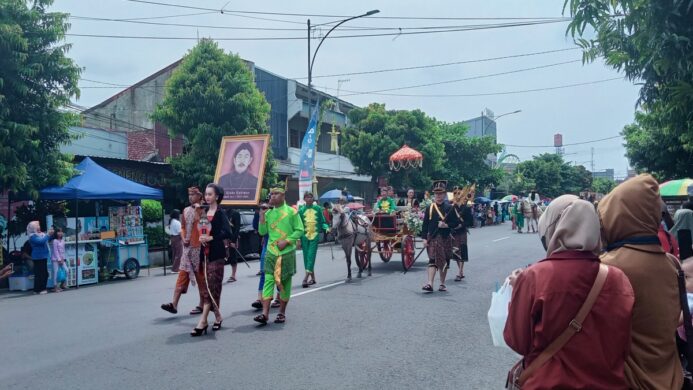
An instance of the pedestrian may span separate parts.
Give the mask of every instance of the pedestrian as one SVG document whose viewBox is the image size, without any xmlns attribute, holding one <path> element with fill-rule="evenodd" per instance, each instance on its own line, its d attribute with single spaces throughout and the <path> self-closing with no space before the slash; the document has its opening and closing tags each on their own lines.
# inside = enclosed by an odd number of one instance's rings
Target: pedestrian
<svg viewBox="0 0 693 390">
<path fill-rule="evenodd" d="M 48 243 L 54 233 L 53 229 L 49 229 L 47 234 L 42 232 L 41 230 L 39 221 L 31 221 L 27 226 L 26 232 L 29 237 L 29 242 L 31 246 L 31 256 L 34 272 L 34 294 L 47 294 L 47 289 L 46 291 L 48 277 L 47 262 L 49 254 L 49 250 Z"/>
<path fill-rule="evenodd" d="M 276 286 L 280 292 L 280 304 L 279 313 L 274 322 L 283 324 L 286 320 L 286 310 L 291 294 L 292 277 L 296 271 L 296 242 L 302 237 L 304 230 L 301 218 L 295 210 L 285 203 L 285 188 L 277 187 L 270 190 L 270 203 L 273 209 L 260 211 L 259 231 L 260 235 L 268 235 L 268 241 L 264 267 L 265 273 L 265 280 L 262 297 L 263 313 L 253 318 L 255 322 L 266 324 L 268 320 L 270 304 Z"/>
<path fill-rule="evenodd" d="M 630 341 L 631 316 L 634 300 L 634 294 L 627 277 L 618 268 L 601 266 L 598 255 L 601 249 L 599 220 L 593 206 L 573 195 L 564 195 L 554 200 L 539 223 L 540 238 L 546 250 L 546 258 L 511 276 L 513 291 L 504 332 L 504 338 L 508 346 L 523 357 L 524 376 L 521 383 L 522 389 L 548 389 L 569 388 L 592 389 L 627 389 L 627 384 L 623 372 Z M 570 335 L 564 345 L 555 344 L 567 331 Z M 592 302 L 589 296 L 595 296 Z"/>
<path fill-rule="evenodd" d="M 53 274 L 53 280 L 54 292 L 60 292 L 64 289 L 67 289 L 67 278 L 59 282 L 58 279 L 58 274 L 61 269 L 65 272 L 66 276 L 68 273 L 68 269 L 65 260 L 66 259 L 65 252 L 65 244 L 63 238 L 63 233 L 61 229 L 56 229 L 54 238 L 51 243 L 52 250 L 51 251 L 51 259 Z"/>
<path fill-rule="evenodd" d="M 521 234 L 524 227 L 524 215 L 522 209 L 522 200 L 519 199 L 515 204 L 514 207 L 513 211 L 515 218 L 515 223 L 517 227 L 517 231 Z"/>
<path fill-rule="evenodd" d="M 186 294 L 190 284 L 198 286 L 199 303 L 190 313 L 191 315 L 202 314 L 203 299 L 200 287 L 204 286 L 204 277 L 200 263 L 200 246 L 198 226 L 202 212 L 200 206 L 203 196 L 197 186 L 193 186 L 188 189 L 188 197 L 190 205 L 184 209 L 181 218 L 181 229 L 180 234 L 182 241 L 182 248 L 181 261 L 173 295 L 172 302 L 160 305 L 162 309 L 176 315 L 179 301 L 182 294 Z"/>
<path fill-rule="evenodd" d="M 681 259 L 685 259 L 689 257 L 693 256 L 693 238 L 692 234 L 693 230 L 693 210 L 683 208 L 676 211 L 673 222 L 674 222 L 673 226 L 670 231 L 671 235 L 677 240 Z"/>
<path fill-rule="evenodd" d="M 405 198 L 400 198 L 398 201 L 397 206 L 404 207 L 409 207 L 409 209 L 418 209 L 419 207 L 419 202 L 415 197 L 415 193 L 414 189 L 409 188 L 407 192 L 407 197 Z"/>
<path fill-rule="evenodd" d="M 601 256 L 602 262 L 622 270 L 630 280 L 635 294 L 631 332 L 631 343 L 629 356 L 626 361 L 625 374 L 629 387 L 636 389 L 680 389 L 683 381 L 682 368 L 677 351 L 675 335 L 681 312 L 679 298 L 677 260 L 664 252 L 657 237 L 658 227 L 662 217 L 660 205 L 659 185 L 653 177 L 645 174 L 630 179 L 619 185 L 600 201 L 598 211 L 601 222 L 603 243 L 607 252 Z M 609 338 L 616 334 L 610 333 Z"/>
<path fill-rule="evenodd" d="M 223 319 L 220 309 L 220 302 L 226 254 L 225 240 L 231 238 L 231 228 L 228 224 L 228 220 L 219 206 L 224 194 L 223 188 L 213 182 L 206 186 L 204 196 L 205 202 L 208 208 L 205 214 L 201 217 L 199 226 L 201 249 L 200 260 L 204 273 L 204 280 L 205 288 L 201 289 L 203 300 L 203 310 L 197 325 L 190 334 L 194 337 L 200 336 L 207 333 L 209 312 L 213 312 L 215 316 L 215 321 L 212 327 L 213 332 L 221 329 Z"/>
<path fill-rule="evenodd" d="M 265 280 L 264 263 L 267 251 L 268 235 L 260 235 L 261 240 L 260 271 L 258 274 L 260 278 L 258 286 L 258 299 L 251 304 L 252 307 L 256 309 L 262 309 L 262 294 L 264 287 Z M 280 307 L 280 300 L 279 291 L 277 291 L 276 297 L 269 306 L 272 308 L 276 308 Z M 270 209 L 269 203 L 269 199 L 266 199 L 260 206 L 260 210 L 266 210 Z M 257 219 L 254 218 L 253 223 L 254 230 L 259 230 L 259 210 L 257 215 Z"/>
<path fill-rule="evenodd" d="M 226 281 L 230 283 L 237 281 L 236 277 L 238 262 L 240 254 L 238 250 L 241 220 L 240 214 L 236 209 L 231 209 L 225 214 L 221 216 L 225 217 L 230 228 L 230 235 L 224 242 L 226 250 L 226 258 L 225 263 L 231 265 L 232 274 Z"/>
<path fill-rule="evenodd" d="M 443 202 L 447 195 L 447 181 L 437 181 L 433 183 L 434 202 L 425 210 L 422 229 L 423 244 L 427 249 L 429 258 L 428 271 L 428 279 L 426 284 L 421 289 L 427 292 L 432 292 L 436 271 L 438 271 L 440 280 L 440 285 L 438 291 L 447 291 L 445 283 L 447 271 L 449 267 L 452 256 L 452 244 L 451 229 L 457 228 L 459 221 L 452 209 L 452 206 Z"/>
<path fill-rule="evenodd" d="M 304 232 L 300 239 L 300 245 L 302 249 L 304 262 L 305 276 L 302 283 L 302 287 L 306 288 L 316 283 L 314 268 L 320 237 L 320 231 L 326 232 L 330 230 L 324 218 L 322 207 L 315 203 L 313 194 L 307 191 L 304 195 L 305 204 L 299 207 L 298 213 L 301 219 L 304 228 Z"/>
<path fill-rule="evenodd" d="M 389 187 L 381 187 L 381 195 L 375 206 L 375 213 L 384 213 L 391 214 L 396 211 L 396 204 L 394 199 L 389 196 Z"/>
<path fill-rule="evenodd" d="M 466 204 L 459 204 L 455 203 L 452 207 L 456 217 L 458 219 L 459 223 L 456 228 L 452 229 L 453 252 L 453 256 L 458 266 L 458 273 L 455 278 L 454 281 L 458 282 L 465 278 L 464 271 L 464 264 L 469 261 L 468 246 L 468 232 L 473 223 L 473 218 L 471 208 L 466 205 L 467 199 L 462 200 Z"/>
<path fill-rule="evenodd" d="M 177 209 L 171 210 L 168 233 L 170 237 L 170 241 L 172 256 L 172 272 L 176 273 L 179 272 L 180 264 L 183 250 L 183 246 L 181 232 L 180 211 Z"/>
<path fill-rule="evenodd" d="M 332 217 L 331 206 L 330 202 L 324 202 L 323 207 L 323 216 L 325 223 L 329 226 L 331 226 L 332 221 Z M 323 241 L 326 241 L 324 242 L 330 241 L 328 237 L 329 233 L 329 231 L 328 230 L 324 230 L 323 235 Z"/>
</svg>

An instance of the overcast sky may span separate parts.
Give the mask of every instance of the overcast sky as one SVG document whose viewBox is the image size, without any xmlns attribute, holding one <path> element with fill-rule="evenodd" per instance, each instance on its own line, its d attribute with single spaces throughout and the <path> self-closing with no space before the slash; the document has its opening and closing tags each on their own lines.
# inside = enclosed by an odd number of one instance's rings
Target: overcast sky
<svg viewBox="0 0 693 390">
<path fill-rule="evenodd" d="M 460 121 L 478 116 L 487 107 L 498 115 L 517 110 L 523 112 L 498 119 L 498 141 L 508 145 L 508 152 L 525 159 L 540 153 L 553 151 L 553 147 L 525 148 L 520 145 L 553 145 L 553 133 L 562 132 L 566 144 L 617 136 L 625 125 L 632 121 L 639 88 L 601 62 L 583 65 L 579 49 L 546 54 L 431 68 L 372 74 L 315 78 L 314 85 L 333 94 L 342 78 L 340 97 L 357 105 L 381 102 L 391 109 L 419 109 L 443 121 Z M 251 2 L 206 0 L 157 0 L 166 3 L 227 10 L 222 13 L 140 20 L 147 22 L 196 25 L 192 27 L 154 25 L 73 19 L 70 33 L 79 34 L 180 37 L 194 38 L 190 40 L 118 39 L 99 37 L 67 37 L 73 47 L 69 54 L 83 69 L 82 78 L 110 83 L 131 85 L 180 58 L 194 45 L 196 36 L 218 38 L 295 37 L 303 39 L 287 40 L 219 41 L 220 46 L 269 71 L 290 78 L 305 78 L 307 74 L 306 16 L 251 14 L 232 14 L 232 11 L 248 11 L 332 15 L 358 15 L 372 9 L 380 9 L 380 17 L 485 18 L 533 18 L 562 17 L 562 0 L 513 1 L 462 0 L 438 1 L 389 0 L 340 2 L 308 0 Z M 573 48 L 574 44 L 565 34 L 567 22 L 547 24 L 427 34 L 334 39 L 327 39 L 319 51 L 313 72 L 315 76 L 457 62 Z M 159 17 L 206 12 L 123 0 L 57 0 L 52 8 L 79 17 L 127 19 Z M 348 22 L 336 30 L 332 35 L 390 33 L 394 30 L 354 30 L 358 27 L 406 29 L 412 27 L 451 26 L 451 30 L 473 25 L 516 23 L 527 20 L 423 20 L 363 18 Z M 589 166 L 593 146 L 595 170 L 614 168 L 617 176 L 625 176 L 628 164 L 621 139 L 566 147 L 566 160 Z M 117 93 L 119 88 L 83 88 L 77 104 L 91 106 Z M 378 94 L 355 94 L 515 71 L 535 67 L 543 68 L 458 82 L 384 92 L 417 96 L 397 96 Z M 492 94 L 546 88 L 620 78 L 616 80 L 574 87 L 523 93 Z M 247 30 L 195 27 L 200 25 L 294 30 Z M 314 25 L 341 19 L 336 17 L 309 17 Z M 80 87 L 101 87 L 105 85 L 82 81 Z M 478 96 L 428 97 L 420 95 L 452 95 Z M 248 16 L 277 20 L 252 19 Z"/>
</svg>

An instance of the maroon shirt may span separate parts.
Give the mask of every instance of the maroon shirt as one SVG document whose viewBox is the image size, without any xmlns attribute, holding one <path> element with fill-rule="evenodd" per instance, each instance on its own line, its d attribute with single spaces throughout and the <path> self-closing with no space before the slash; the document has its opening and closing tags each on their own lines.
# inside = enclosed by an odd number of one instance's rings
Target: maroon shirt
<svg viewBox="0 0 693 390">
<path fill-rule="evenodd" d="M 582 331 L 574 335 L 565 346 L 531 376 L 523 385 L 523 389 L 548 389 L 561 388 L 584 389 L 627 389 L 624 373 L 624 363 L 629 351 L 632 307 L 634 303 L 634 293 L 628 280 L 622 271 L 615 267 L 610 267 L 606 282 L 594 305 L 584 321 Z M 590 252 L 567 251 L 552 254 L 551 258 L 540 261 L 524 270 L 517 279 L 514 287 L 504 334 L 507 345 L 525 358 L 525 368 L 565 330 L 584 302 L 595 280 L 599 266 L 599 259 Z"/>
</svg>

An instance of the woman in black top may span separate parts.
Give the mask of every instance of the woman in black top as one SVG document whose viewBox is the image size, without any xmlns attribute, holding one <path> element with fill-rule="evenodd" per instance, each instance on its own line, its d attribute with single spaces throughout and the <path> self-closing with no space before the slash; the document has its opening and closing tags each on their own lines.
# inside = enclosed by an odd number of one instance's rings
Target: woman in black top
<svg viewBox="0 0 693 390">
<path fill-rule="evenodd" d="M 226 253 L 224 240 L 230 238 L 230 231 L 227 218 L 219 207 L 219 203 L 223 197 L 223 189 L 213 183 L 207 185 L 204 196 L 206 202 L 209 207 L 205 216 L 200 221 L 200 241 L 202 245 L 200 262 L 203 266 L 205 277 L 199 286 L 203 299 L 203 311 L 195 329 L 191 332 L 191 336 L 199 336 L 207 333 L 208 322 L 207 317 L 212 310 L 216 319 L 211 330 L 220 330 L 223 319 L 219 309 Z"/>
</svg>

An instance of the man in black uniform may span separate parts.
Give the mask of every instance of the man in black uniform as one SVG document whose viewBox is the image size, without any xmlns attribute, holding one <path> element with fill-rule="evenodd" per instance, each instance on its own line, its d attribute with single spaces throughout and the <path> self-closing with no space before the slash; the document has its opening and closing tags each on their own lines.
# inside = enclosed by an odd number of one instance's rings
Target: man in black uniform
<svg viewBox="0 0 693 390">
<path fill-rule="evenodd" d="M 433 186 L 434 198 L 434 203 L 427 207 L 424 213 L 422 236 L 424 239 L 424 245 L 428 250 L 429 259 L 428 272 L 428 281 L 421 289 L 427 292 L 432 292 L 436 270 L 440 275 L 440 285 L 438 291 L 447 291 L 445 284 L 446 274 L 449 267 L 452 256 L 452 244 L 451 229 L 455 229 L 459 225 L 459 221 L 450 204 L 444 202 L 447 196 L 446 181 L 436 181 Z"/>
<path fill-rule="evenodd" d="M 456 217 L 459 221 L 458 226 L 452 230 L 452 235 L 453 257 L 457 263 L 459 271 L 454 280 L 458 282 L 465 278 L 464 271 L 464 263 L 469 261 L 468 248 L 468 236 L 469 228 L 472 227 L 474 222 L 471 207 L 467 204 L 471 195 L 469 193 L 467 198 L 462 199 L 462 204 L 455 203 L 452 207 Z M 459 190 L 457 187 L 453 191 Z"/>
</svg>

